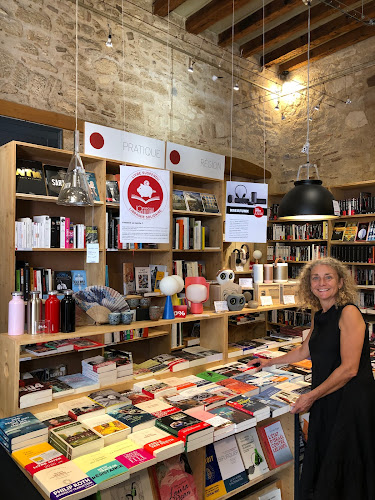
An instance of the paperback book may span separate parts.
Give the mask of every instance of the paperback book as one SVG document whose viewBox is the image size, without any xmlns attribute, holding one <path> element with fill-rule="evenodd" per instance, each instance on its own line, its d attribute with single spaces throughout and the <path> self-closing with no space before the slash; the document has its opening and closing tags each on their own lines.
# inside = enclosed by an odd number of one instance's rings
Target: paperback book
<svg viewBox="0 0 375 500">
<path fill-rule="evenodd" d="M 68 459 L 46 442 L 43 442 L 29 447 L 23 448 L 12 453 L 12 458 L 32 476 L 37 472 L 52 467 L 59 465 L 68 461 Z"/>
</svg>

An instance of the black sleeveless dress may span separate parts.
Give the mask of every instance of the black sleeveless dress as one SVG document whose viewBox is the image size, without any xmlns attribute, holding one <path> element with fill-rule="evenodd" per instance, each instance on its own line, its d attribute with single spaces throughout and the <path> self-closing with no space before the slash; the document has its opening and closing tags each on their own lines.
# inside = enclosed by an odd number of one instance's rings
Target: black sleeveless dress
<svg viewBox="0 0 375 500">
<path fill-rule="evenodd" d="M 301 483 L 300 500 L 375 500 L 375 385 L 370 362 L 368 333 L 366 332 L 358 372 L 344 387 L 316 401 L 311 407 L 307 446 L 306 446 Z M 312 363 L 312 388 L 316 387 L 326 380 L 333 371 L 341 364 L 339 320 L 344 306 L 333 306 L 326 312 L 318 311 L 314 318 L 314 329 L 310 337 L 309 346 Z"/>
</svg>

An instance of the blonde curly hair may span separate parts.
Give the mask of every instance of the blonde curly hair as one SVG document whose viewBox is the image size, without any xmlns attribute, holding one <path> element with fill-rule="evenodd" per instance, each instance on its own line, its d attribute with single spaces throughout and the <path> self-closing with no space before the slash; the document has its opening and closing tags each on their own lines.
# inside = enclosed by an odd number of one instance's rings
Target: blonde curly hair
<svg viewBox="0 0 375 500">
<path fill-rule="evenodd" d="M 317 265 L 325 265 L 329 266 L 336 271 L 339 278 L 343 280 L 343 285 L 339 290 L 336 299 L 336 305 L 344 305 L 348 303 L 357 303 L 358 299 L 356 284 L 353 277 L 349 271 L 348 267 L 343 263 L 331 257 L 326 257 L 326 258 L 315 260 L 310 262 L 304 266 L 299 276 L 299 280 L 300 282 L 297 293 L 298 301 L 301 308 L 311 308 L 317 310 L 322 308 L 319 299 L 311 292 L 311 277 L 312 269 Z"/>
</svg>

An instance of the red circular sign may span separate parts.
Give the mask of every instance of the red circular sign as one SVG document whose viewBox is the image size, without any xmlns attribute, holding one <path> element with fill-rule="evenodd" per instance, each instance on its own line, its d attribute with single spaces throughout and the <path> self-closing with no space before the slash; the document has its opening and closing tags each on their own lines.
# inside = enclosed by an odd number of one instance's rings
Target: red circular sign
<svg viewBox="0 0 375 500">
<path fill-rule="evenodd" d="M 264 209 L 262 207 L 258 206 L 257 206 L 255 207 L 254 208 L 254 216 L 259 218 L 263 216 L 264 214 Z"/>
<path fill-rule="evenodd" d="M 158 181 L 151 176 L 145 175 L 140 175 L 131 181 L 127 191 L 128 201 L 135 213 L 139 215 L 143 218 L 148 216 L 152 217 L 160 208 L 163 202 L 163 190 Z"/>
<path fill-rule="evenodd" d="M 179 163 L 181 158 L 179 152 L 175 150 L 172 150 L 170 154 L 170 159 L 171 163 L 175 165 Z"/>
<path fill-rule="evenodd" d="M 90 144 L 96 149 L 101 149 L 104 145 L 104 140 L 103 136 L 99 133 L 97 132 L 95 132 L 90 135 Z"/>
</svg>

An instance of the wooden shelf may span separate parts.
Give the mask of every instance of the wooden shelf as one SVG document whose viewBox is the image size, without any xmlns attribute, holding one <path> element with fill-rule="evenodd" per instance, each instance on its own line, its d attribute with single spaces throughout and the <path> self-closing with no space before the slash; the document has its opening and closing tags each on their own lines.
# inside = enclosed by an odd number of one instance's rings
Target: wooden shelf
<svg viewBox="0 0 375 500">
<path fill-rule="evenodd" d="M 212 217 L 222 217 L 222 214 L 220 213 L 216 213 L 202 212 L 196 211 L 178 210 L 173 210 L 173 215 L 190 216 Z"/>
<path fill-rule="evenodd" d="M 353 183 L 349 183 L 336 186 L 330 186 L 329 189 L 345 190 L 352 189 L 359 189 L 363 190 L 367 187 L 375 187 L 375 180 L 370 180 L 366 181 L 358 181 Z"/>
<path fill-rule="evenodd" d="M 34 248 L 30 249 L 17 249 L 14 251 L 19 252 L 53 252 L 51 253 L 58 252 L 85 252 L 88 250 L 85 248 L 81 249 L 67 248 Z M 103 249 L 99 249 L 99 252 L 103 252 Z"/>
<path fill-rule="evenodd" d="M 343 263 L 347 265 L 362 266 L 375 266 L 375 263 L 371 263 L 355 262 L 344 262 L 343 260 Z"/>
<path fill-rule="evenodd" d="M 219 248 L 215 248 L 207 247 L 204 249 L 172 249 L 173 253 L 188 253 L 207 252 L 219 252 L 223 251 Z"/>
<path fill-rule="evenodd" d="M 58 197 L 50 196 L 39 195 L 20 193 L 16 193 L 16 199 L 19 200 L 34 201 L 52 203 L 57 203 Z M 100 201 L 94 201 L 94 206 L 100 206 L 104 205 L 104 202 Z M 82 209 L 86 208 L 90 208 L 88 207 L 74 207 Z"/>
<path fill-rule="evenodd" d="M 375 240 L 373 241 L 332 241 L 331 239 L 331 245 L 374 245 L 375 247 Z"/>
<path fill-rule="evenodd" d="M 253 272 L 253 270 L 249 270 L 245 271 L 234 271 L 234 274 L 252 274 Z"/>
<path fill-rule="evenodd" d="M 117 252 L 128 252 L 126 253 L 135 252 L 169 252 L 169 249 L 165 249 L 155 248 L 154 249 L 150 248 L 144 248 L 140 249 L 107 249 L 106 252 L 114 253 Z"/>
<path fill-rule="evenodd" d="M 304 240 L 268 240 L 267 243 L 300 243 L 304 244 L 309 243 L 323 242 L 327 242 L 329 240 L 325 239 L 308 239 Z"/>
<path fill-rule="evenodd" d="M 346 216 L 342 215 L 336 218 L 338 219 L 335 220 L 343 220 L 361 218 L 370 218 L 375 219 L 375 213 L 368 213 L 364 214 L 344 215 Z"/>
<path fill-rule="evenodd" d="M 311 221 L 307 219 L 305 220 L 293 220 L 289 219 L 289 220 L 278 219 L 274 219 L 272 220 L 268 220 L 267 223 L 273 224 L 271 223 L 288 224 L 292 224 L 301 225 L 305 223 L 312 223 L 321 222 L 326 220 L 328 219 L 322 219 Z"/>
<path fill-rule="evenodd" d="M 375 285 L 357 285 L 357 288 L 360 289 L 364 289 L 375 290 Z"/>
</svg>

